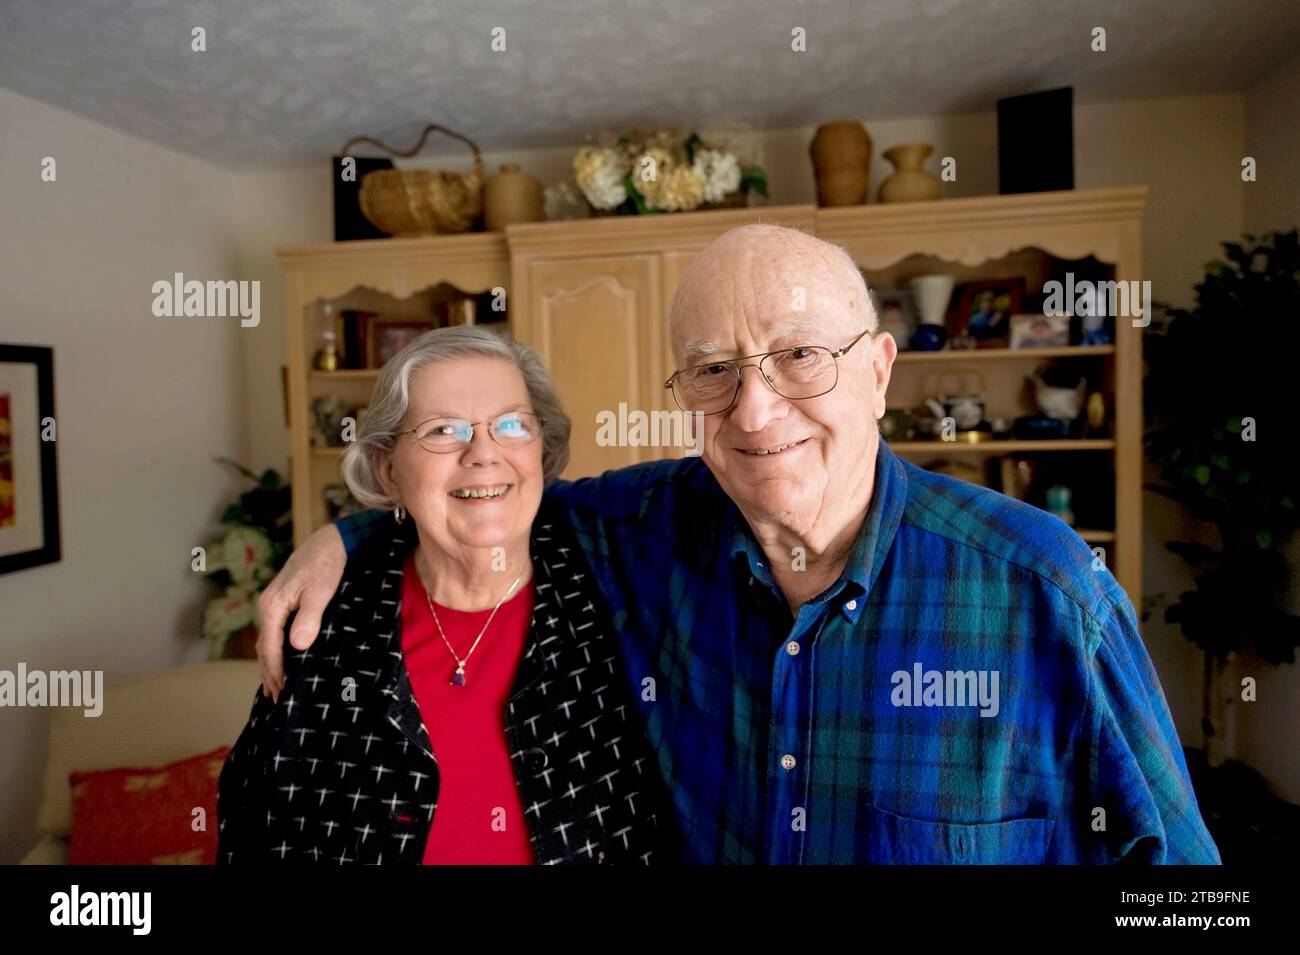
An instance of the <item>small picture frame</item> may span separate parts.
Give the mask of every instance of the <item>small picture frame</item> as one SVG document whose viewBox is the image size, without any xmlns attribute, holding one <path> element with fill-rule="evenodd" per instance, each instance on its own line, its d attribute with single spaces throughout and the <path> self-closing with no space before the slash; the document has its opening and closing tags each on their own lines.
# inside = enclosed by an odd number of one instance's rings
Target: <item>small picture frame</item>
<svg viewBox="0 0 1300 955">
<path fill-rule="evenodd" d="M 366 349 L 367 367 L 372 369 L 381 368 L 389 360 L 418 337 L 434 327 L 432 323 L 428 321 L 373 316 L 368 321 L 366 327 Z"/>
<path fill-rule="evenodd" d="M 1025 293 L 1025 283 L 1022 277 L 969 281 L 960 285 L 954 297 L 955 304 L 948 316 L 948 331 L 950 340 L 972 338 L 978 348 L 1006 348 L 1010 341 L 1010 318 L 1022 310 Z"/>
<path fill-rule="evenodd" d="M 894 338 L 900 351 L 908 349 L 910 340 L 917 326 L 917 318 L 914 297 L 911 289 L 873 289 L 871 293 L 878 321 L 877 330 L 890 333 Z"/>
<path fill-rule="evenodd" d="M 1070 343 L 1070 330 L 1068 317 L 1063 315 L 1019 314 L 1011 317 L 1010 336 L 1010 348 L 1015 349 L 1067 347 Z"/>
</svg>

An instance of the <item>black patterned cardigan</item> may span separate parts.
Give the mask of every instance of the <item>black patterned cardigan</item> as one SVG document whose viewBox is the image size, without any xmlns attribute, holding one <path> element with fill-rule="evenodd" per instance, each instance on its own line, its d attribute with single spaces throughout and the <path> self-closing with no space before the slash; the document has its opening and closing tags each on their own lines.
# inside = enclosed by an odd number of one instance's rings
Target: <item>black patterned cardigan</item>
<svg viewBox="0 0 1300 955">
<path fill-rule="evenodd" d="M 257 691 L 249 721 L 230 754 L 219 779 L 219 863 L 420 864 L 438 799 L 439 770 L 404 664 L 400 631 L 403 564 L 418 542 L 411 521 L 383 533 L 350 560 L 314 647 L 300 653 L 285 642 L 286 682 L 277 705 Z M 678 859 L 675 820 L 606 611 L 562 509 L 544 502 L 532 529 L 531 550 L 536 591 L 531 627 L 504 718 L 511 761 L 537 863 L 672 863 Z"/>
</svg>

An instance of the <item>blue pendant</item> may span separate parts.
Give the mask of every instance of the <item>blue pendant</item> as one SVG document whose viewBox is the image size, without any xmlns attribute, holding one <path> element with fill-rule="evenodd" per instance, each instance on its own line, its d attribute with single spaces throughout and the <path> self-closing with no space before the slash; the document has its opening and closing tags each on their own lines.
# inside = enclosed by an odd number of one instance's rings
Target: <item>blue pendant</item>
<svg viewBox="0 0 1300 955">
<path fill-rule="evenodd" d="M 464 686 L 466 682 L 465 677 L 465 672 L 463 667 L 458 667 L 455 672 L 451 681 L 451 685 L 456 686 Z"/>
</svg>

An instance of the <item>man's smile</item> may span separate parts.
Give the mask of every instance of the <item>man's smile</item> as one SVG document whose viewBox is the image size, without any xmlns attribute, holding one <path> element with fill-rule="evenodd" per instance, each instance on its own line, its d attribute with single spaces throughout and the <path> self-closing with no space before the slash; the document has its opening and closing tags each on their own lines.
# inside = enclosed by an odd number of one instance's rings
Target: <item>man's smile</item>
<svg viewBox="0 0 1300 955">
<path fill-rule="evenodd" d="M 756 457 L 762 457 L 771 456 L 784 453 L 789 450 L 799 447 L 807 442 L 810 438 L 805 438 L 796 441 L 767 447 L 755 448 L 737 448 L 736 450 L 747 456 Z"/>
</svg>

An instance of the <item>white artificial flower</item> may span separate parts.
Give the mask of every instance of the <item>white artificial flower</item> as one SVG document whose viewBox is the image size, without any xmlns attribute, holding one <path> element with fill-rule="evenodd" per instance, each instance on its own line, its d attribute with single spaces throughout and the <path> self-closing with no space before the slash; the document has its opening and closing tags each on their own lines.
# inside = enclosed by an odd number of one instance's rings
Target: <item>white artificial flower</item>
<svg viewBox="0 0 1300 955">
<path fill-rule="evenodd" d="M 622 159 L 614 150 L 590 147 L 583 147 L 574 158 L 575 180 L 586 198 L 594 208 L 605 210 L 617 208 L 628 198 L 623 179 L 626 173 Z"/>
<path fill-rule="evenodd" d="M 720 203 L 730 194 L 739 188 L 741 179 L 741 168 L 735 155 L 708 149 L 698 149 L 694 155 L 693 170 L 704 183 L 704 201 L 711 203 Z"/>
</svg>

